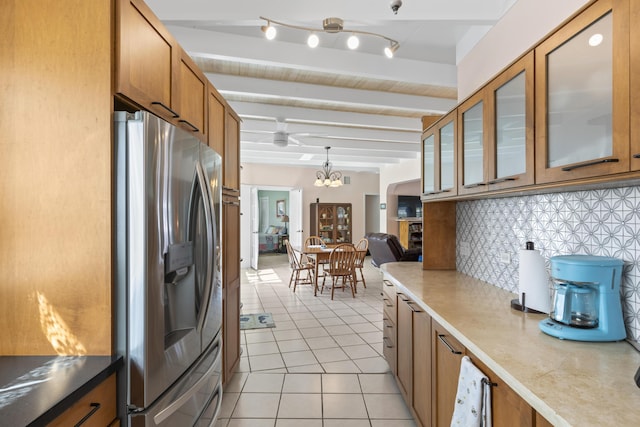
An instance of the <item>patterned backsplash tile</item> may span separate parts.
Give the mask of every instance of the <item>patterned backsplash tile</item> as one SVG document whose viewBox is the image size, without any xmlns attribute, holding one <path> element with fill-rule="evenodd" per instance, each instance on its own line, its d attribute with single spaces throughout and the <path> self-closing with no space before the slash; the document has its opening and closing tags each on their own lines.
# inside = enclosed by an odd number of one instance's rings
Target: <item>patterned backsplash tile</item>
<svg viewBox="0 0 640 427">
<path fill-rule="evenodd" d="M 624 260 L 624 269 L 621 288 L 623 303 L 623 311 L 628 337 L 636 342 L 640 341 L 640 187 L 619 188 L 546 194 L 461 202 L 457 202 L 457 270 L 494 285 L 518 293 L 519 250 L 524 247 L 526 241 L 532 241 L 545 259 L 549 268 L 549 258 L 556 255 L 583 254 L 615 257 Z M 462 255 L 460 249 L 462 241 L 470 245 L 469 255 Z M 505 263 L 501 262 L 502 254 L 507 254 L 511 262 Z"/>
</svg>

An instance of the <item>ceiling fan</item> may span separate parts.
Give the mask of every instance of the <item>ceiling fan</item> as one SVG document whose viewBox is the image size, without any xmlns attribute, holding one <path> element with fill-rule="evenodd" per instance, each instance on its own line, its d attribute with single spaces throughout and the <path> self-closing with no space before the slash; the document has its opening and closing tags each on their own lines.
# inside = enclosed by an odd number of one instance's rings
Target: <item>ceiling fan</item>
<svg viewBox="0 0 640 427">
<path fill-rule="evenodd" d="M 305 145 L 301 141 L 294 137 L 299 136 L 323 136 L 319 134 L 300 132 L 287 132 L 287 124 L 286 119 L 282 118 L 276 118 L 276 128 L 274 132 L 268 132 L 273 134 L 272 142 L 275 146 L 280 147 L 286 147 L 291 143 L 295 145 L 301 146 Z"/>
</svg>

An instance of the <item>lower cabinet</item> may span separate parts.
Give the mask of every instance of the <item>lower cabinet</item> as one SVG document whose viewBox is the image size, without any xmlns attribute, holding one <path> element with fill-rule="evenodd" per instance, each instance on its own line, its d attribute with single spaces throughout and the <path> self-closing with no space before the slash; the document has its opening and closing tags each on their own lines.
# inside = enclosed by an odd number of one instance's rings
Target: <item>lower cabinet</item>
<svg viewBox="0 0 640 427">
<path fill-rule="evenodd" d="M 239 246 L 240 214 L 240 205 L 237 197 L 223 195 L 222 222 L 223 245 L 222 252 L 223 302 L 223 383 L 227 383 L 235 371 L 240 361 L 241 354 L 240 347 L 240 298 L 241 294 L 240 277 L 240 250 Z"/>
<path fill-rule="evenodd" d="M 552 424 L 535 412 L 531 406 L 474 355 L 470 352 L 441 325 L 433 319 L 410 298 L 402 292 L 396 292 L 397 300 L 388 295 L 398 289 L 392 283 L 385 280 L 383 288 L 384 312 L 383 318 L 384 328 L 384 355 L 390 366 L 405 402 L 410 409 L 418 426 L 423 427 L 449 427 L 454 410 L 457 391 L 461 360 L 464 355 L 469 356 L 472 361 L 487 377 L 492 384 L 492 424 L 496 427 L 548 427 Z"/>
<path fill-rule="evenodd" d="M 450 426 L 454 408 L 461 361 L 466 349 L 439 324 L 433 320 L 432 325 L 432 390 L 435 397 L 432 408 L 432 419 L 434 427 L 446 426 Z"/>
<path fill-rule="evenodd" d="M 116 419 L 116 375 L 113 374 L 85 395 L 48 425 L 49 427 L 64 426 L 78 426 L 91 427 L 118 426 L 120 421 Z"/>
</svg>

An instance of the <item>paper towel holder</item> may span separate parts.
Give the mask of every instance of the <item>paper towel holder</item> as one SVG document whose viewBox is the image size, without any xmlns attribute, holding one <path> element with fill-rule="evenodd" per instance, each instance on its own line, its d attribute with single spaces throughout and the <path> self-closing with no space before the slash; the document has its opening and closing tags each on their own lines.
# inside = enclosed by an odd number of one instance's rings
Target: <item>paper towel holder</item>
<svg viewBox="0 0 640 427">
<path fill-rule="evenodd" d="M 516 309 L 514 310 L 525 312 L 523 313 L 543 314 L 547 314 L 547 313 L 530 308 L 526 307 L 526 294 L 524 291 L 522 294 L 522 302 L 517 298 L 511 300 L 511 308 Z M 534 250 L 534 243 L 530 241 L 526 241 L 525 246 L 526 250 Z"/>
</svg>

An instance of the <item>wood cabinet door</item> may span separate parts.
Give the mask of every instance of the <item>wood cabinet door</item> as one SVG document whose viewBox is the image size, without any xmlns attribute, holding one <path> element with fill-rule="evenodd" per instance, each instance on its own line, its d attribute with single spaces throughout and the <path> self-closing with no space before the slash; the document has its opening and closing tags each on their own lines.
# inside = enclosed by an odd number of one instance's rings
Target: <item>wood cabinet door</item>
<svg viewBox="0 0 640 427">
<path fill-rule="evenodd" d="M 630 28 L 630 93 L 635 94 L 640 93 L 640 26 L 636 25 L 640 21 L 640 2 L 636 1 L 630 1 L 630 22 L 635 23 Z M 630 113 L 631 120 L 630 127 L 631 163 L 631 169 L 635 171 L 640 170 L 640 96 L 631 96 Z"/>
<path fill-rule="evenodd" d="M 534 55 L 531 51 L 504 71 L 487 85 L 489 107 L 485 129 L 489 136 L 488 157 L 488 191 L 530 185 L 534 183 L 534 76 Z"/>
<path fill-rule="evenodd" d="M 454 409 L 460 370 L 461 359 L 465 352 L 465 347 L 449 334 L 447 330 L 433 320 L 432 325 L 432 394 L 435 399 L 435 403 L 432 416 L 433 425 L 437 427 L 449 427 Z"/>
<path fill-rule="evenodd" d="M 414 308 L 413 315 L 413 337 L 412 341 L 413 347 L 413 407 L 416 418 L 422 427 L 431 427 L 432 405 L 431 385 L 432 381 L 431 336 L 431 317 L 423 311 L 418 310 Z"/>
<path fill-rule="evenodd" d="M 183 128 L 195 134 L 197 137 L 206 142 L 207 105 L 207 91 L 208 81 L 204 74 L 182 48 L 178 48 L 179 56 L 177 72 L 177 94 L 178 104 L 176 108 L 179 115 L 178 124 Z"/>
<path fill-rule="evenodd" d="M 225 105 L 222 97 L 214 87 L 209 82 L 208 87 L 208 112 L 207 131 L 208 145 L 224 158 L 225 140 Z"/>
<path fill-rule="evenodd" d="M 594 3 L 550 36 L 535 49 L 536 135 L 536 183 L 547 183 L 603 176 L 628 171 L 630 167 L 629 144 L 629 0 L 602 0 Z M 592 37 L 598 34 L 603 36 L 598 43 Z"/>
<path fill-rule="evenodd" d="M 223 186 L 235 192 L 239 192 L 240 186 L 240 120 L 231 109 L 227 108 L 225 115 L 225 147 L 223 157 Z"/>
<path fill-rule="evenodd" d="M 142 0 L 118 0 L 116 4 L 116 75 L 115 90 L 145 108 L 164 118 L 173 119 L 179 115 L 175 110 L 173 71 L 177 60 L 176 43 L 171 35 Z"/>
<path fill-rule="evenodd" d="M 462 195 L 483 192 L 487 191 L 488 181 L 489 135 L 485 128 L 488 118 L 491 114 L 490 109 L 491 105 L 487 98 L 487 91 L 482 89 L 460 105 L 457 110 L 458 114 L 458 194 Z"/>
<path fill-rule="evenodd" d="M 397 345 L 397 381 L 400 387 L 400 390 L 406 402 L 411 405 L 413 401 L 413 312 L 409 304 L 411 300 L 405 294 L 397 293 Z"/>
<path fill-rule="evenodd" d="M 457 143 L 458 127 L 457 110 L 454 110 L 439 120 L 423 133 L 423 162 L 422 169 L 423 197 L 427 199 L 435 199 L 454 196 L 458 194 L 457 186 L 458 178 L 458 150 Z"/>
<path fill-rule="evenodd" d="M 223 362 L 223 382 L 227 382 L 232 376 L 240 360 L 240 298 L 241 294 L 240 277 L 240 249 L 239 245 L 240 221 L 240 205 L 238 199 L 233 197 L 223 196 L 223 245 L 222 249 L 223 263 L 222 267 L 223 281 Z"/>
<path fill-rule="evenodd" d="M 476 357 L 472 354 L 468 354 L 474 365 L 484 373 L 493 385 L 491 388 L 492 416 L 492 422 L 495 427 L 507 427 L 516 425 L 522 427 L 533 427 L 535 414 L 533 408 L 512 389 L 500 378 Z"/>
</svg>

